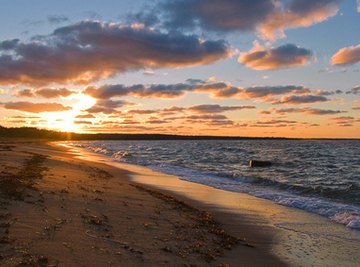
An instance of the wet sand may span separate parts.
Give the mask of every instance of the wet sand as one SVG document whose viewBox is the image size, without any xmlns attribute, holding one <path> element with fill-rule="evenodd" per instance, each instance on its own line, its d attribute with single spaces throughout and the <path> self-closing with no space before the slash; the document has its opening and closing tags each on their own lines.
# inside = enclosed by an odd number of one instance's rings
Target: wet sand
<svg viewBox="0 0 360 267">
<path fill-rule="evenodd" d="M 246 222 L 232 225 L 224 223 L 226 216 L 233 217 L 223 209 L 212 208 L 205 202 L 199 202 L 163 189 L 159 189 L 133 181 L 134 172 L 99 162 L 87 155 L 82 160 L 76 152 L 66 148 L 50 146 L 44 142 L 21 142 L 0 141 L 0 266 L 191 266 L 286 266 L 276 255 L 273 249 L 277 241 L 260 217 L 254 217 L 256 227 L 248 227 Z M 242 216 L 236 216 L 240 221 Z"/>
<path fill-rule="evenodd" d="M 358 266 L 360 259 L 360 232 L 347 228 L 340 224 L 335 223 L 324 217 L 300 210 L 279 205 L 267 200 L 261 199 L 244 194 L 220 190 L 207 186 L 181 180 L 175 176 L 158 173 L 144 167 L 114 162 L 107 158 L 74 147 L 71 152 L 80 157 L 90 158 L 94 161 L 106 163 L 128 171 L 132 180 L 155 189 L 173 195 L 202 210 L 210 210 L 225 230 L 240 239 L 245 241 L 253 247 L 271 254 L 290 266 L 354 266 Z M 249 254 L 244 257 L 257 257 Z M 254 266 L 262 266 L 260 262 Z"/>
</svg>

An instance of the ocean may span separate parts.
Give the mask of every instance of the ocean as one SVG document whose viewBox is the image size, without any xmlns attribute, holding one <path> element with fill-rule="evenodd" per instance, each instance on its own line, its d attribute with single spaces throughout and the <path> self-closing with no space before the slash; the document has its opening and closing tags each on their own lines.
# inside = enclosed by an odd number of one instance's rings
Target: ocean
<svg viewBox="0 0 360 267">
<path fill-rule="evenodd" d="M 175 175 L 181 179 L 229 191 L 245 193 L 273 201 L 279 204 L 300 209 L 327 217 L 331 220 L 360 231 L 360 140 L 199 140 L 167 140 L 165 141 L 70 141 L 69 145 L 85 149 L 108 157 L 115 161 L 144 166 L 160 172 Z M 273 162 L 271 167 L 249 168 L 249 160 L 265 160 Z"/>
</svg>

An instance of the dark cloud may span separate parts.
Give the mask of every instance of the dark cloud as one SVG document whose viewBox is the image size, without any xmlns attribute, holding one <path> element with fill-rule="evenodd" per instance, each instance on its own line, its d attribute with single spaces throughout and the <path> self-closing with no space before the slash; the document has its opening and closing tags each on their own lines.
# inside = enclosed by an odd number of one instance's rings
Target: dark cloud
<svg viewBox="0 0 360 267">
<path fill-rule="evenodd" d="M 205 114 L 203 115 L 193 115 L 181 117 L 181 119 L 185 119 L 187 123 L 196 124 L 215 125 L 219 126 L 220 125 L 233 125 L 234 123 L 233 121 L 228 119 L 226 116 L 222 115 L 213 115 Z"/>
<path fill-rule="evenodd" d="M 360 122 L 360 120 L 355 118 L 351 116 L 343 116 L 339 117 L 336 117 L 329 119 L 335 122 L 338 126 L 345 127 L 353 126 L 354 124 Z"/>
<path fill-rule="evenodd" d="M 313 59 L 312 53 L 309 49 L 302 48 L 292 44 L 286 44 L 276 48 L 266 49 L 261 47 L 255 48 L 250 51 L 246 53 L 241 53 L 238 61 L 242 64 L 249 68 L 257 70 L 272 70 L 305 65 Z"/>
<path fill-rule="evenodd" d="M 274 109 L 275 112 L 279 114 L 294 113 L 300 113 L 310 115 L 332 115 L 341 113 L 345 113 L 347 111 L 335 110 L 322 109 L 310 108 L 286 108 L 282 109 Z"/>
<path fill-rule="evenodd" d="M 130 110 L 126 112 L 127 114 L 136 115 L 146 115 L 153 114 L 158 112 L 158 110 Z"/>
<path fill-rule="evenodd" d="M 12 40 L 7 40 L 0 42 L 0 50 L 13 50 L 17 46 L 20 41 L 19 39 L 10 39 Z"/>
<path fill-rule="evenodd" d="M 258 31 L 264 38 L 273 39 L 277 37 L 283 37 L 285 29 L 289 28 L 306 27 L 323 21 L 337 13 L 339 9 L 340 0 L 321 0 L 317 1 L 305 0 L 278 0 L 276 1 L 268 0 L 168 0 L 161 3 L 159 8 L 165 27 L 172 29 L 191 29 L 199 27 L 199 29 L 219 32 L 240 31 Z"/>
<path fill-rule="evenodd" d="M 354 64 L 360 61 L 360 44 L 357 45 L 343 48 L 342 48 L 335 53 L 332 57 L 331 59 L 331 63 L 334 65 L 347 65 Z"/>
<path fill-rule="evenodd" d="M 158 15 L 154 9 L 152 7 L 148 6 L 143 8 L 144 10 L 146 7 L 147 11 L 145 12 L 131 13 L 127 15 L 127 20 L 130 25 L 133 22 L 139 23 L 144 25 L 147 26 L 154 26 L 154 25 L 159 23 L 160 21 Z"/>
<path fill-rule="evenodd" d="M 91 107 L 85 111 L 89 113 L 95 113 L 114 114 L 120 114 L 121 112 L 117 110 L 119 108 L 136 105 L 134 103 L 124 100 L 109 100 L 111 99 L 106 100 L 100 99 L 101 100 L 97 100 L 96 104 Z"/>
<path fill-rule="evenodd" d="M 193 106 L 188 108 L 188 110 L 192 112 L 205 114 L 210 113 L 222 113 L 228 111 L 232 111 L 246 109 L 255 109 L 255 106 L 222 106 L 215 104 L 212 105 L 210 104 L 206 105 L 199 105 Z"/>
<path fill-rule="evenodd" d="M 208 64 L 230 56 L 232 52 L 227 44 L 222 40 L 216 41 L 202 40 L 194 35 L 186 35 L 179 33 L 167 33 L 148 28 L 135 26 L 125 26 L 120 24 L 95 21 L 84 21 L 77 24 L 59 28 L 50 35 L 37 37 L 32 42 L 14 42 L 5 49 L 0 49 L 0 83 L 5 84 L 19 83 L 38 84 L 71 82 L 76 83 L 83 83 L 111 76 L 122 72 L 147 68 L 156 68 L 163 67 L 172 68 Z"/>
<path fill-rule="evenodd" d="M 245 88 L 236 87 L 224 82 L 211 82 L 200 80 L 189 80 L 185 83 L 171 84 L 152 84 L 148 85 L 138 84 L 127 86 L 121 84 L 109 85 L 105 85 L 98 88 L 94 87 L 87 87 L 84 91 L 84 93 L 98 99 L 107 99 L 115 97 L 131 96 L 141 98 L 161 98 L 170 99 L 182 97 L 188 92 L 207 93 L 216 98 L 228 98 L 232 97 L 243 98 L 261 98 L 285 94 L 291 93 L 294 94 L 303 94 L 312 92 L 309 89 L 302 86 L 289 85 L 283 86 L 260 86 Z"/>
<path fill-rule="evenodd" d="M 3 103 L 4 108 L 9 109 L 11 109 L 33 113 L 50 112 L 54 112 L 71 110 L 72 108 L 71 107 L 63 106 L 62 104 L 56 103 L 41 103 L 21 102 L 6 102 L 8 103 Z"/>
<path fill-rule="evenodd" d="M 160 119 L 156 117 L 150 117 L 146 122 L 146 123 L 151 124 L 162 124 L 169 123 L 172 121 L 164 120 Z"/>
<path fill-rule="evenodd" d="M 273 120 L 257 121 L 249 125 L 251 127 L 286 127 L 295 126 L 299 123 L 297 121 L 291 120 L 281 120 L 271 119 Z"/>
<path fill-rule="evenodd" d="M 292 95 L 288 96 L 284 96 L 278 101 L 276 100 L 271 103 L 275 104 L 303 104 L 310 103 L 325 102 L 329 101 L 326 97 L 317 95 Z"/>
<path fill-rule="evenodd" d="M 296 94 L 303 94 L 311 92 L 309 89 L 302 86 L 288 85 L 286 86 L 261 86 L 251 87 L 244 89 L 241 93 L 244 98 L 259 98 L 270 97 L 278 95 L 289 94 L 289 93 Z"/>
<path fill-rule="evenodd" d="M 221 106 L 216 104 L 212 105 L 208 105 L 204 104 L 205 105 L 196 105 L 188 107 L 183 107 L 173 106 L 169 108 L 149 110 L 143 110 L 139 109 L 126 111 L 125 115 L 151 115 L 156 114 L 156 116 L 167 117 L 168 120 L 189 119 L 220 119 L 225 118 L 222 114 L 221 117 L 214 117 L 214 114 L 223 113 L 223 112 L 240 110 L 247 109 L 255 109 L 255 106 Z M 168 117 L 169 116 L 177 115 L 179 113 L 196 114 L 195 117 L 191 115 L 177 117 L 173 117 L 169 118 Z"/>
<path fill-rule="evenodd" d="M 347 94 L 360 94 L 360 86 L 355 86 L 357 87 L 354 87 L 350 90 L 345 93 Z"/>
<path fill-rule="evenodd" d="M 177 98 L 183 96 L 187 92 L 203 92 L 212 93 L 216 95 L 222 91 L 227 90 L 229 86 L 225 83 L 220 82 L 218 83 L 208 83 L 203 81 L 196 83 L 193 81 L 185 83 L 169 84 L 152 84 L 148 85 L 138 84 L 129 86 L 125 86 L 120 84 L 114 85 L 105 85 L 98 88 L 92 87 L 86 88 L 84 92 L 89 95 L 95 98 L 102 99 L 106 99 L 114 97 L 131 96 L 142 98 L 164 98 L 168 99 Z M 235 93 L 240 92 L 237 88 Z"/>
<path fill-rule="evenodd" d="M 265 19 L 270 13 L 274 11 L 275 7 L 272 1 L 266 0 L 191 0 L 171 0 L 163 3 L 162 7 L 165 12 L 165 26 L 176 29 L 181 28 L 192 28 L 199 26 L 203 29 L 217 31 L 246 31 L 255 30 L 259 23 Z"/>
<path fill-rule="evenodd" d="M 314 10 L 320 10 L 326 6 L 329 5 L 338 5 L 343 1 L 341 0 L 315 0 L 317 1 L 309 0 L 293 0 L 289 2 L 288 8 L 291 12 L 299 14 L 305 14 L 305 15 L 313 11 Z"/>
<path fill-rule="evenodd" d="M 327 96 L 335 95 L 337 94 L 341 94 L 344 93 L 340 90 L 331 91 L 321 90 L 317 90 L 315 91 L 316 95 Z"/>
<path fill-rule="evenodd" d="M 92 87 L 86 88 L 84 92 L 89 95 L 95 98 L 102 99 L 106 99 L 114 97 L 128 96 L 132 96 L 140 98 L 147 98 L 145 97 L 154 98 L 177 98 L 184 95 L 186 91 L 188 91 L 192 88 L 187 84 L 179 83 L 177 84 L 172 84 L 168 85 L 162 84 L 154 84 L 147 86 L 140 84 L 129 86 L 125 86 L 120 84 L 114 85 L 105 85 L 98 88 Z"/>
</svg>

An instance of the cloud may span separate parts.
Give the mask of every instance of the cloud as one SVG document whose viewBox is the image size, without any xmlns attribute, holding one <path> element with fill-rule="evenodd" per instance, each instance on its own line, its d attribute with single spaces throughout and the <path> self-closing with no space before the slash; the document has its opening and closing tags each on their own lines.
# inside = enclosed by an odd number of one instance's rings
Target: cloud
<svg viewBox="0 0 360 267">
<path fill-rule="evenodd" d="M 0 84 L 14 84 L 21 83 L 34 84 L 65 83 L 69 82 L 76 83 L 85 83 L 107 77 L 127 71 L 151 68 L 173 68 L 209 64 L 228 57 L 233 53 L 225 41 L 221 40 L 214 41 L 201 39 L 195 35 L 185 35 L 179 32 L 173 33 L 161 32 L 150 28 L 95 21 L 85 21 L 57 29 L 50 35 L 34 37 L 31 42 L 24 42 L 9 40 L 1 43 L 0 56 Z"/>
<path fill-rule="evenodd" d="M 242 64 L 249 68 L 257 70 L 273 70 L 292 67 L 302 66 L 308 63 L 313 59 L 312 53 L 309 49 L 302 48 L 292 44 L 287 44 L 280 46 L 276 48 L 266 49 L 262 47 L 256 42 L 254 48 L 248 52 L 241 53 L 238 61 Z"/>
<path fill-rule="evenodd" d="M 271 119 L 273 120 L 258 121 L 248 126 L 255 127 L 287 127 L 294 126 L 298 123 L 297 121 L 289 120 L 279 120 Z"/>
<path fill-rule="evenodd" d="M 151 124 L 162 124 L 169 123 L 171 122 L 167 120 L 163 120 L 153 116 L 149 118 L 146 122 L 146 123 Z"/>
<path fill-rule="evenodd" d="M 94 87 L 87 87 L 84 91 L 84 93 L 99 99 L 106 99 L 114 97 L 131 96 L 141 98 L 159 98 L 170 99 L 182 97 L 188 92 L 201 92 L 210 93 L 218 97 L 230 97 L 240 92 L 240 89 L 233 87 L 226 83 L 222 82 L 216 82 L 214 83 L 201 80 L 188 80 L 187 82 L 174 84 L 152 84 L 148 85 L 138 84 L 127 86 L 121 84 L 109 85 L 105 85 L 98 88 Z"/>
<path fill-rule="evenodd" d="M 360 0 L 357 0 L 357 12 L 360 13 Z"/>
<path fill-rule="evenodd" d="M 96 104 L 91 107 L 90 108 L 85 110 L 86 112 L 91 113 L 95 113 L 114 114 L 120 114 L 121 112 L 117 110 L 119 108 L 136 105 L 132 102 L 131 102 L 124 100 L 109 100 L 111 99 L 106 100 L 100 99 L 101 100 L 97 100 Z"/>
<path fill-rule="evenodd" d="M 162 109 L 146 110 L 136 109 L 138 110 L 129 110 L 123 114 L 130 115 L 151 115 L 155 114 L 158 116 L 165 117 L 172 116 L 179 113 L 189 113 L 196 114 L 197 118 L 215 118 L 211 115 L 216 115 L 219 113 L 247 109 L 255 109 L 255 106 L 222 106 L 215 104 L 204 104 L 202 105 L 196 105 L 188 107 L 184 107 L 174 106 L 167 108 Z M 171 120 L 184 118 L 182 117 L 172 117 Z M 215 117 L 218 119 L 221 117 Z M 185 117 L 188 118 L 190 117 Z"/>
<path fill-rule="evenodd" d="M 181 28 L 192 28 L 199 26 L 204 29 L 208 30 L 225 32 L 230 31 L 246 31 L 255 30 L 259 22 L 260 21 L 274 11 L 275 7 L 271 0 L 254 0 L 250 1 L 246 0 L 224 0 L 220 1 L 216 0 L 171 0 L 163 3 L 162 8 L 165 13 L 165 26 L 176 29 Z"/>
<path fill-rule="evenodd" d="M 303 104 L 312 103 L 323 102 L 327 102 L 328 100 L 326 97 L 317 95 L 300 95 L 302 96 L 295 95 L 292 95 L 288 96 L 284 96 L 278 101 L 276 100 L 271 103 L 276 104 Z"/>
<path fill-rule="evenodd" d="M 143 73 L 144 75 L 151 76 L 155 75 L 155 72 L 152 70 L 145 70 Z"/>
<path fill-rule="evenodd" d="M 48 21 L 52 24 L 57 24 L 69 21 L 69 18 L 63 15 L 49 15 L 47 18 Z"/>
<path fill-rule="evenodd" d="M 258 86 L 246 88 L 241 92 L 241 96 L 244 98 L 265 98 L 274 96 L 279 95 L 287 94 L 291 93 L 296 94 L 303 94 L 311 92 L 309 89 L 302 86 L 288 85 L 286 86 Z"/>
<path fill-rule="evenodd" d="M 158 110 L 130 110 L 126 112 L 126 114 L 137 115 L 144 115 L 153 114 L 158 112 Z"/>
<path fill-rule="evenodd" d="M 69 96 L 72 94 L 77 93 L 74 91 L 72 91 L 66 88 L 60 88 L 56 89 L 52 88 L 43 88 L 35 91 L 35 95 L 37 96 L 41 96 L 45 98 L 50 98 L 65 97 Z"/>
<path fill-rule="evenodd" d="M 19 97 L 34 97 L 35 95 L 33 91 L 34 90 L 28 89 L 25 89 L 18 91 L 14 93 L 14 96 Z"/>
<path fill-rule="evenodd" d="M 12 40 L 7 40 L 0 42 L 0 50 L 6 51 L 7 50 L 11 50 L 15 48 L 19 44 L 20 40 L 18 39 L 10 39 Z"/>
<path fill-rule="evenodd" d="M 360 94 L 360 86 L 355 86 L 357 87 L 354 87 L 350 90 L 345 93 L 347 94 Z"/>
<path fill-rule="evenodd" d="M 338 117 L 330 118 L 330 120 L 334 121 L 338 126 L 345 127 L 353 126 L 354 123 L 360 122 L 360 120 L 357 119 L 351 116 L 341 116 L 343 117 Z"/>
<path fill-rule="evenodd" d="M 331 64 L 336 65 L 349 65 L 354 64 L 360 61 L 360 44 L 357 45 L 343 48 L 342 48 L 335 53 L 332 57 L 331 60 Z"/>
<path fill-rule="evenodd" d="M 340 90 L 329 91 L 323 90 L 316 90 L 314 93 L 317 95 L 325 96 L 329 96 L 339 94 L 340 94 L 344 93 Z"/>
<path fill-rule="evenodd" d="M 66 97 L 72 94 L 73 94 L 77 93 L 66 88 L 43 88 L 41 89 L 34 90 L 30 89 L 26 89 L 18 91 L 14 94 L 14 96 L 21 97 L 34 97 L 39 96 L 37 97 L 51 98 Z"/>
<path fill-rule="evenodd" d="M 63 104 L 55 103 L 41 103 L 21 102 L 6 102 L 8 103 L 3 103 L 4 108 L 7 109 L 11 109 L 33 113 L 50 112 L 54 112 L 71 110 L 73 108 L 66 106 L 61 105 Z"/>
<path fill-rule="evenodd" d="M 292 113 L 300 113 L 310 115 L 332 115 L 341 113 L 345 113 L 347 111 L 335 110 L 322 109 L 310 108 L 286 108 L 282 109 L 274 109 L 275 113 L 281 114 Z"/>
<path fill-rule="evenodd" d="M 82 114 L 78 115 L 74 118 L 81 119 L 89 119 L 96 118 L 94 115 L 90 114 Z"/>
<path fill-rule="evenodd" d="M 210 105 L 212 104 L 204 105 L 199 105 L 193 106 L 188 108 L 189 111 L 202 114 L 211 113 L 222 113 L 228 111 L 233 111 L 245 109 L 255 109 L 255 106 L 221 106 L 216 104 Z"/>
<path fill-rule="evenodd" d="M 210 94 L 216 98 L 226 98 L 235 97 L 243 99 L 246 98 L 261 98 L 291 93 L 294 94 L 303 94 L 312 92 L 309 89 L 302 86 L 289 85 L 283 86 L 258 86 L 246 88 L 242 88 L 234 86 L 229 83 L 221 82 L 215 82 L 190 79 L 184 83 L 170 84 L 149 84 L 151 85 L 138 84 L 127 86 L 121 84 L 105 85 L 97 88 L 93 86 L 87 87 L 84 91 L 84 93 L 98 99 L 109 99 L 115 97 L 133 96 L 139 98 L 155 98 L 172 99 L 184 96 L 187 92 L 206 93 Z"/>
<path fill-rule="evenodd" d="M 289 28 L 307 27 L 323 21 L 337 14 L 341 0 L 319 0 L 315 1 L 293 0 L 286 1 L 256 0 L 172 0 L 168 1 L 164 1 L 160 4 L 161 16 L 164 21 L 164 26 L 171 29 L 188 29 L 199 28 L 210 31 L 222 32 L 243 31 L 241 32 L 255 31 L 259 32 L 262 37 L 268 39 L 274 39 L 285 36 L 284 31 Z"/>
<path fill-rule="evenodd" d="M 285 37 L 285 30 L 293 28 L 306 27 L 325 21 L 330 17 L 335 16 L 339 10 L 339 6 L 342 0 L 318 0 L 314 1 L 308 0 L 292 0 L 288 1 L 274 1 L 277 7 L 270 15 L 265 18 L 263 22 L 259 25 L 258 29 L 263 38 L 274 40 L 275 39 Z"/>
<path fill-rule="evenodd" d="M 92 125 L 93 123 L 91 121 L 79 120 L 74 120 L 74 124 Z"/>
<path fill-rule="evenodd" d="M 191 90 L 188 84 L 179 83 L 177 84 L 172 84 L 168 85 L 162 84 L 154 84 L 146 86 L 141 84 L 138 84 L 130 86 L 125 86 L 120 84 L 112 85 L 105 85 L 98 88 L 92 87 L 86 88 L 84 92 L 89 95 L 95 98 L 102 99 L 106 99 L 114 97 L 128 96 L 132 96 L 140 98 L 144 98 L 148 97 L 155 98 L 177 98 L 184 95 L 186 91 Z"/>
<path fill-rule="evenodd" d="M 187 123 L 196 124 L 202 124 L 218 126 L 223 125 L 233 125 L 234 123 L 233 121 L 228 119 L 226 116 L 222 115 L 213 115 L 206 114 L 202 115 L 195 115 L 185 116 L 180 119 L 185 119 Z"/>
</svg>

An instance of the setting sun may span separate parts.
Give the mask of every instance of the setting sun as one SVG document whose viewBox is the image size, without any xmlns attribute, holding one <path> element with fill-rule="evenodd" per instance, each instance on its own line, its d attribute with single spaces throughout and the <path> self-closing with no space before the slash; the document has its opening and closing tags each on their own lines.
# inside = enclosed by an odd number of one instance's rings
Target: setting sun
<svg viewBox="0 0 360 267">
<path fill-rule="evenodd" d="M 81 113 L 95 104 L 96 100 L 89 96 L 85 95 L 81 93 L 78 93 L 67 98 L 67 100 L 71 102 L 71 110 L 54 113 L 45 113 L 40 116 L 46 122 L 41 125 L 43 127 L 57 130 L 67 132 L 81 132 L 83 127 L 75 122 L 77 122 L 76 117 L 81 114 Z"/>
</svg>

